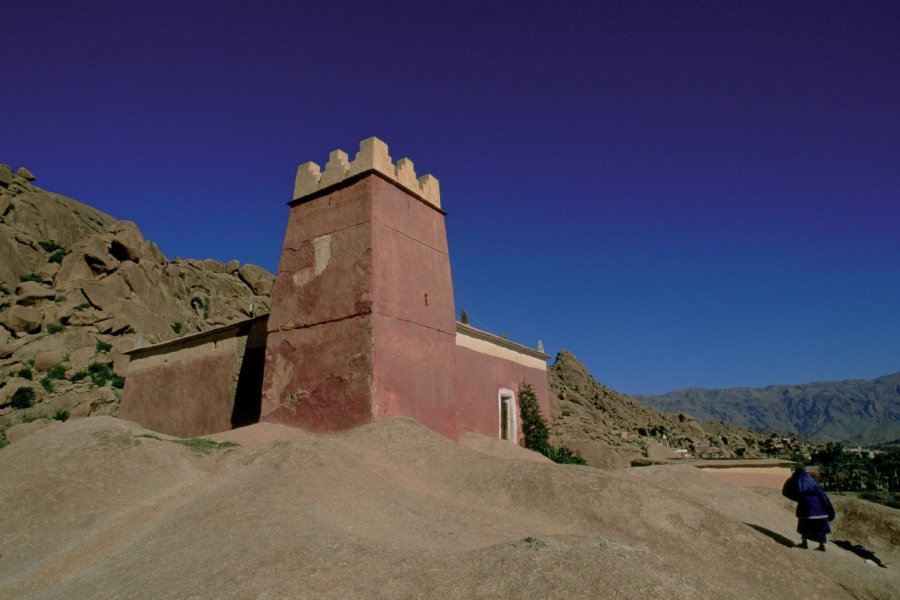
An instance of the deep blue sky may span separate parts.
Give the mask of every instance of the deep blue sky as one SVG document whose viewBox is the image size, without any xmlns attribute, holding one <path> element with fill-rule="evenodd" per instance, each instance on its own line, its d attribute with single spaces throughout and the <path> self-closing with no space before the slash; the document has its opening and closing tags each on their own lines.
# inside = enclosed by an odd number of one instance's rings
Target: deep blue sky
<svg viewBox="0 0 900 600">
<path fill-rule="evenodd" d="M 432 2 L 46 2 L 5 2 L 0 49 L 0 162 L 29 166 L 41 186 L 70 196 L 137 224 L 169 257 L 235 259 L 276 269 L 296 165 L 310 159 L 323 164 L 334 147 L 354 153 L 359 140 L 376 134 L 389 144 L 393 158 L 411 157 L 419 173 L 438 177 L 447 218 L 457 309 L 465 308 L 475 324 L 529 345 L 542 338 L 548 353 L 570 348 L 602 382 L 623 391 L 654 393 L 690 386 L 718 387 L 871 377 L 900 371 L 900 3 L 896 2 Z"/>
</svg>

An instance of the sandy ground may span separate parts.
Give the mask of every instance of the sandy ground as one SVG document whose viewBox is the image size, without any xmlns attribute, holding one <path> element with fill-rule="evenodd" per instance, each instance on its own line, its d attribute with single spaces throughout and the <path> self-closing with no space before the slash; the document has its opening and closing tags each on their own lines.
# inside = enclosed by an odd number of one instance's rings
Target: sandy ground
<svg viewBox="0 0 900 600">
<path fill-rule="evenodd" d="M 667 465 L 615 471 L 552 464 L 526 450 L 479 436 L 465 436 L 461 444 L 451 442 L 406 419 L 391 419 L 336 436 L 315 436 L 279 426 L 258 425 L 215 437 L 241 444 L 204 455 L 124 421 L 99 416 L 41 430 L 0 451 L 0 598 L 673 598 L 900 598 L 898 512 L 859 501 L 838 509 L 847 519 L 835 521 L 835 537 L 862 541 L 889 564 L 884 570 L 837 546 L 824 553 L 793 548 L 793 505 L 774 490 L 739 487 L 690 465 Z"/>
<path fill-rule="evenodd" d="M 723 468 L 714 468 L 702 469 L 707 473 L 720 478 L 736 486 L 764 488 L 780 491 L 785 482 L 791 476 L 791 470 L 787 467 L 727 467 Z"/>
</svg>

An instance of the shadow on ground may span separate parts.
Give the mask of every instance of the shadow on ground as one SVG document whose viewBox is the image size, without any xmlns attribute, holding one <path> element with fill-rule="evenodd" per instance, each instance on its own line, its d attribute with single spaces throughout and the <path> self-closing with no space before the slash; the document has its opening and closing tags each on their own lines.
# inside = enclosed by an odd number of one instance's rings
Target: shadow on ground
<svg viewBox="0 0 900 600">
<path fill-rule="evenodd" d="M 880 567 L 887 568 L 885 564 L 877 557 L 873 551 L 869 550 L 860 544 L 853 544 L 852 542 L 845 540 L 834 540 L 834 544 L 839 547 L 855 554 L 863 559 L 872 561 Z"/>
<path fill-rule="evenodd" d="M 778 543 L 786 547 L 791 548 L 797 547 L 797 545 L 790 539 L 778 533 L 758 525 L 744 522 L 744 524 L 769 537 Z"/>
</svg>

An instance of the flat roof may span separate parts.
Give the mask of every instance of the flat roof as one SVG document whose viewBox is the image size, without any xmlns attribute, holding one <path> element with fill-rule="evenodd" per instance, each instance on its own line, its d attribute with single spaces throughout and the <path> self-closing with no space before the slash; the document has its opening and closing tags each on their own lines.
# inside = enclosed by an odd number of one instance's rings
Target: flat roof
<svg viewBox="0 0 900 600">
<path fill-rule="evenodd" d="M 548 354 L 541 352 L 537 350 L 509 340 L 508 339 L 457 321 L 456 326 L 457 333 L 476 338 L 526 355 L 546 361 L 551 358 Z"/>
</svg>

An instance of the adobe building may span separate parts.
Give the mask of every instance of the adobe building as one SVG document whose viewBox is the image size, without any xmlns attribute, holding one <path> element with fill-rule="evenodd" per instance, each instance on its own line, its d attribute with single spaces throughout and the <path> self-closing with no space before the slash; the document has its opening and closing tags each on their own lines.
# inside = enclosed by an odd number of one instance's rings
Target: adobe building
<svg viewBox="0 0 900 600">
<path fill-rule="evenodd" d="M 386 145 L 375 137 L 363 141 L 352 162 L 342 150 L 332 151 L 324 169 L 309 161 L 298 168 L 278 271 L 272 293 L 270 314 L 218 329 L 133 351 L 119 416 L 160 432 L 183 437 L 208 434 L 259 421 L 287 424 L 315 432 L 338 432 L 390 416 L 406 416 L 453 440 L 464 430 L 515 441 L 521 436 L 517 395 L 523 381 L 533 386 L 545 416 L 550 417 L 545 354 L 456 321 L 448 246 L 438 181 L 430 175 L 417 177 L 410 159 L 393 162 Z"/>
</svg>

